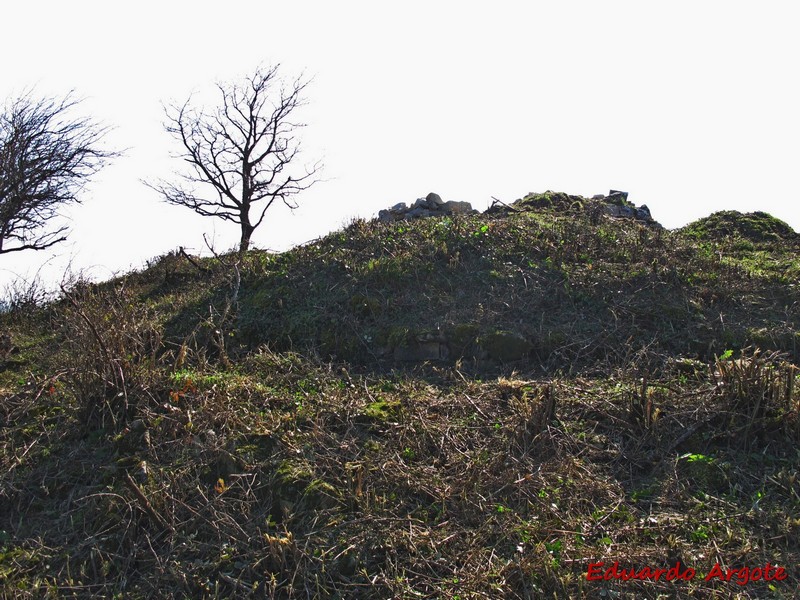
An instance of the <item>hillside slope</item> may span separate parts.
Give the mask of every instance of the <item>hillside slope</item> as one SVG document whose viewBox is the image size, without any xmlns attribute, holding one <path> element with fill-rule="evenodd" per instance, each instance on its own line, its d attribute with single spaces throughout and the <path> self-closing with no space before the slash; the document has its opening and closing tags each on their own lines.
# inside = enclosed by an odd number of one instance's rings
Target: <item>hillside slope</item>
<svg viewBox="0 0 800 600">
<path fill-rule="evenodd" d="M 729 348 L 740 348 L 751 344 L 797 352 L 796 324 L 787 311 L 798 299 L 797 238 L 755 243 L 735 237 L 697 241 L 690 230 L 674 233 L 634 221 L 593 217 L 589 210 L 555 209 L 459 219 L 432 219 L 394 224 L 356 222 L 345 230 L 290 253 L 274 257 L 263 256 L 244 279 L 239 327 L 247 344 L 266 342 L 277 348 L 313 349 L 322 356 L 372 363 L 377 359 L 470 358 L 486 364 L 519 361 L 518 367 L 574 373 L 591 366 L 624 366 L 633 354 L 645 349 L 655 362 L 667 355 L 688 355 L 707 360 Z M 497 331 L 515 334 L 498 338 Z M 519 349 L 508 353 L 516 340 Z M 492 352 L 498 344 L 506 348 Z"/>
<path fill-rule="evenodd" d="M 636 220 L 610 218 L 585 198 L 547 192 L 485 214 L 395 222 L 361 221 L 283 255 L 252 251 L 237 266 L 235 255 L 200 260 L 173 253 L 154 260 L 148 268 L 99 285 L 76 281 L 51 305 L 17 305 L 0 317 L 0 533 L 0 596 L 12 598 L 269 598 L 535 598 L 794 597 L 800 578 L 799 365 L 800 361 L 800 240 L 787 225 L 766 214 L 717 213 L 675 232 Z M 594 579 L 617 561 L 620 569 L 694 569 L 694 578 Z M 767 563 L 785 570 L 786 579 L 756 580 L 737 570 L 728 582 L 713 569 L 763 568 Z"/>
</svg>

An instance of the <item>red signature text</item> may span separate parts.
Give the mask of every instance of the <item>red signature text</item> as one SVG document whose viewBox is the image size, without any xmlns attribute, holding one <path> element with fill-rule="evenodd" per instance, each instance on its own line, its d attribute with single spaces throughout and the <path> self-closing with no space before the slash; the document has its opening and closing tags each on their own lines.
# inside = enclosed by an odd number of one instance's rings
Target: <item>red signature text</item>
<svg viewBox="0 0 800 600">
<path fill-rule="evenodd" d="M 591 581 L 610 581 L 649 580 L 658 581 L 662 579 L 668 581 L 679 580 L 692 581 L 696 575 L 695 569 L 688 567 L 683 567 L 680 562 L 676 562 L 671 568 L 652 568 L 648 566 L 639 569 L 631 567 L 627 568 L 621 567 L 618 561 L 608 565 L 604 562 L 593 562 L 588 565 L 587 574 L 587 579 Z M 784 568 L 767 563 L 763 566 L 751 568 L 746 566 L 738 568 L 728 568 L 724 569 L 717 562 L 704 578 L 705 581 L 716 580 L 735 583 L 742 586 L 752 582 L 763 581 L 784 581 L 788 576 Z"/>
</svg>

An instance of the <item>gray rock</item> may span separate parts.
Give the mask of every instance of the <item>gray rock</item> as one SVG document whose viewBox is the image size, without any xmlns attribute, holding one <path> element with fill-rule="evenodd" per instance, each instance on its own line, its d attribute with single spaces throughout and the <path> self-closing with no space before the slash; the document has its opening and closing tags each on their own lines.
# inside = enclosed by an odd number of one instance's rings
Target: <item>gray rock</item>
<svg viewBox="0 0 800 600">
<path fill-rule="evenodd" d="M 433 216 L 434 213 L 430 210 L 426 208 L 420 207 L 415 206 L 409 210 L 405 213 L 404 218 L 409 219 L 413 219 L 429 217 Z"/>
<path fill-rule="evenodd" d="M 530 352 L 532 348 L 532 344 L 524 337 L 518 333 L 505 331 L 496 331 L 481 337 L 480 344 L 481 348 L 487 352 L 489 358 L 503 362 L 511 362 L 525 358 Z"/>
<path fill-rule="evenodd" d="M 627 201 L 628 197 L 628 192 L 621 191 L 617 190 L 610 190 L 608 195 L 606 198 L 610 200 L 616 200 L 618 199 L 623 201 L 623 202 Z"/>
<path fill-rule="evenodd" d="M 470 214 L 478 212 L 472 208 L 470 202 L 458 202 L 454 201 L 444 202 L 438 194 L 432 192 L 424 198 L 417 199 L 410 207 L 402 202 L 384 210 L 379 211 L 378 217 L 379 221 L 389 222 L 398 220 L 423 218 L 459 214 Z"/>
<path fill-rule="evenodd" d="M 449 201 L 444 203 L 442 207 L 443 211 L 448 214 L 468 214 L 474 211 L 473 210 L 469 202 Z"/>
<path fill-rule="evenodd" d="M 441 206 L 445 203 L 438 194 L 432 192 L 427 195 L 426 199 L 429 205 L 434 206 Z"/>
<path fill-rule="evenodd" d="M 637 208 L 637 207 L 625 204 L 608 203 L 603 206 L 603 211 L 607 214 L 613 217 L 622 218 L 634 219 L 647 222 L 653 225 L 654 221 L 648 208 L 645 204 Z"/>
<path fill-rule="evenodd" d="M 607 204 L 604 208 L 606 213 L 613 217 L 628 218 L 636 218 L 636 212 L 634 208 L 627 206 L 620 205 L 616 204 Z"/>
</svg>

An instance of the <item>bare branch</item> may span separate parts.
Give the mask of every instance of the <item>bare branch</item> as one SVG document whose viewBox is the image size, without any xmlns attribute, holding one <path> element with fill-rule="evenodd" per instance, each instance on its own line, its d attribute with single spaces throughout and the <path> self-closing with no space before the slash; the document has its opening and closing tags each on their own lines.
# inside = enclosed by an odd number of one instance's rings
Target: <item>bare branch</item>
<svg viewBox="0 0 800 600">
<path fill-rule="evenodd" d="M 188 186 L 160 183 L 147 185 L 158 192 L 166 202 L 187 207 L 204 216 L 211 216 L 238 223 L 241 229 L 240 252 L 248 249 L 252 232 L 263 222 L 266 212 L 278 198 L 289 208 L 297 208 L 292 198 L 318 181 L 316 174 L 321 168 L 320 162 L 301 173 L 292 173 L 301 144 L 294 133 L 305 125 L 289 120 L 296 109 L 305 104 L 302 95 L 308 83 L 299 78 L 287 86 L 278 76 L 279 65 L 258 69 L 241 83 L 218 83 L 219 104 L 210 112 L 190 107 L 191 97 L 181 106 L 167 106 L 165 129 L 181 143 L 182 150 L 177 156 L 189 167 L 181 176 Z M 208 198 L 194 190 L 197 185 L 214 191 L 215 198 Z M 257 218 L 253 224 L 251 211 L 257 203 Z"/>
<path fill-rule="evenodd" d="M 79 102 L 69 94 L 61 101 L 49 98 L 35 99 L 29 92 L 9 102 L 0 117 L 0 254 L 30 249 L 43 250 L 65 240 L 66 226 L 50 233 L 44 229 L 64 205 L 79 203 L 79 195 L 90 178 L 98 172 L 108 159 L 118 156 L 117 152 L 101 150 L 99 146 L 107 131 L 86 118 L 71 119 L 68 114 Z"/>
</svg>

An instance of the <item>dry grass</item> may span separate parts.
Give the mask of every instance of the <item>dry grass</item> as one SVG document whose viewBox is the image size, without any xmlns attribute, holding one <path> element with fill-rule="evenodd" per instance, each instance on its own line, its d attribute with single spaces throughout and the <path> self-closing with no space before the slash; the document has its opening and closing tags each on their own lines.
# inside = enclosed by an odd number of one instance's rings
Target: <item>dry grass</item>
<svg viewBox="0 0 800 600">
<path fill-rule="evenodd" d="M 624 226 L 593 231 L 616 238 L 605 245 L 577 226 L 524 214 L 516 220 L 462 221 L 438 229 L 434 221 L 400 234 L 384 225 L 353 224 L 338 247 L 332 239 L 281 258 L 250 254 L 241 282 L 245 326 L 255 305 L 264 309 L 262 334 L 284 317 L 286 329 L 310 342 L 302 354 L 277 337 L 273 347 L 236 342 L 243 332 L 221 316 L 235 286 L 214 260 L 195 267 L 168 255 L 147 271 L 103 286 L 76 286 L 43 313 L 7 313 L 2 320 L 17 347 L 0 378 L 0 596 L 11 598 L 674 598 L 794 598 L 800 576 L 797 370 L 786 344 L 685 359 L 676 352 L 693 335 L 705 346 L 723 343 L 747 307 L 725 285 L 756 295 L 769 288 L 782 300 L 795 293 L 769 275 L 750 277 L 691 246 Z M 542 337 L 529 359 L 512 365 L 480 365 L 470 358 L 398 368 L 317 328 L 340 307 L 336 331 L 373 331 L 397 318 L 396 308 L 371 302 L 397 286 L 396 300 L 406 312 L 421 293 L 452 318 L 458 304 L 435 304 L 471 281 L 461 301 L 483 294 L 485 311 L 476 324 L 519 322 Z M 623 568 L 669 569 L 679 562 L 698 571 L 692 581 L 589 581 L 589 564 L 617 562 Z M 769 562 L 787 569 L 787 581 L 704 581 L 713 566 L 755 568 Z M 794 317 L 759 298 L 758 319 L 776 324 L 774 331 L 795 329 Z M 706 315 L 724 306 L 724 324 L 702 339 Z M 325 342 L 353 353 L 354 361 L 330 360 L 323 351 Z M 633 276 L 623 268 L 643 261 L 651 271 Z M 681 294 L 658 305 L 647 305 L 669 289 Z M 531 266 L 519 260 L 522 246 L 529 247 Z M 356 290 L 361 301 L 338 306 Z M 718 265 L 695 282 L 701 266 Z M 196 289 L 211 276 L 217 287 Z M 427 276 L 416 260 L 433 264 Z"/>
<path fill-rule="evenodd" d="M 596 597 L 604 589 L 629 597 L 765 597 L 766 585 L 711 582 L 590 582 L 585 579 L 589 563 L 619 561 L 627 567 L 669 568 L 677 561 L 704 574 L 717 562 L 729 566 L 781 564 L 797 577 L 797 450 L 774 432 L 770 442 L 743 450 L 737 431 L 728 429 L 729 399 L 711 376 L 690 386 L 653 380 L 644 391 L 656 408 L 649 424 L 631 413 L 631 397 L 642 393 L 641 383 L 582 378 L 535 380 L 509 376 L 479 383 L 448 367 L 378 376 L 264 350 L 246 360 L 241 372 L 186 372 L 165 376 L 160 404 L 149 404 L 120 433 L 86 432 L 57 390 L 46 403 L 50 382 L 36 382 L 9 399 L 3 432 L 3 592 L 10 597 L 110 597 L 123 592 L 129 597 L 415 597 L 470 598 Z M 775 585 L 774 597 L 792 597 L 794 584 Z M 61 407 L 48 417 L 46 405 Z"/>
</svg>

